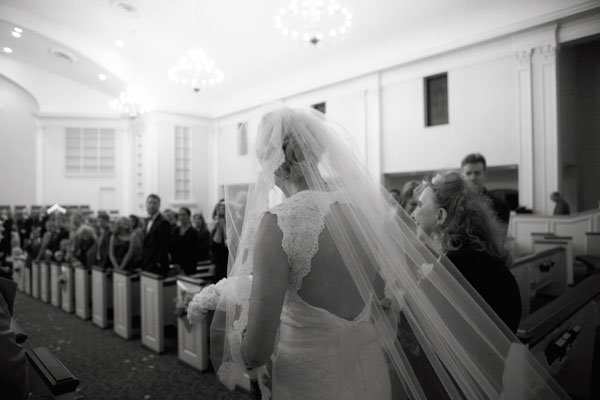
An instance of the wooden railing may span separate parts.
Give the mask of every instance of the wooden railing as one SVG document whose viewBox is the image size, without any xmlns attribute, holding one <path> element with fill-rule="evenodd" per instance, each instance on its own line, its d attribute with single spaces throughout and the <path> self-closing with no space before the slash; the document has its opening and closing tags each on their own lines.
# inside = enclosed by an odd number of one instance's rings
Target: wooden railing
<svg viewBox="0 0 600 400">
<path fill-rule="evenodd" d="M 575 257 L 582 254 L 590 254 L 594 251 L 600 251 L 594 247 L 598 245 L 597 241 L 590 242 L 586 237 L 586 233 L 596 232 L 600 232 L 600 209 L 595 209 L 575 214 L 563 216 L 550 216 L 530 214 L 512 214 L 510 220 L 508 231 L 508 235 L 514 242 L 514 249 L 517 256 L 529 254 L 534 251 L 533 246 L 532 233 L 551 233 L 560 236 L 569 236 L 573 238 L 573 249 Z"/>
</svg>

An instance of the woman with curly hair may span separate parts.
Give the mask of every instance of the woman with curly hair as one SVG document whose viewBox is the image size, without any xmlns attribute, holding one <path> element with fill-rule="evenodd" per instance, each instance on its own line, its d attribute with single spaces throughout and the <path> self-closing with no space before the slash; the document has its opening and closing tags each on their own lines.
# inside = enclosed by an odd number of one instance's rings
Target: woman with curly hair
<svg viewBox="0 0 600 400">
<path fill-rule="evenodd" d="M 487 199 L 479 194 L 476 189 L 456 172 L 445 172 L 435 176 L 431 182 L 424 183 L 419 189 L 419 198 L 417 207 L 412 215 L 423 233 L 431 237 L 440 251 L 447 256 L 471 285 L 513 332 L 517 330 L 521 315 L 521 301 L 517 283 L 508 269 L 510 258 L 505 248 L 504 232 Z"/>
</svg>

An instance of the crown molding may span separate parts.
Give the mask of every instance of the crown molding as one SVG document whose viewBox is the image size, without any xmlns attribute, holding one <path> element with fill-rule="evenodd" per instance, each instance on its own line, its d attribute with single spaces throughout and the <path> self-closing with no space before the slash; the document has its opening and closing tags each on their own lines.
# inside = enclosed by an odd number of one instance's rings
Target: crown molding
<svg viewBox="0 0 600 400">
<path fill-rule="evenodd" d="M 558 42 L 563 43 L 589 36 L 600 34 L 600 12 L 573 20 L 565 22 L 559 25 L 558 34 Z"/>
</svg>

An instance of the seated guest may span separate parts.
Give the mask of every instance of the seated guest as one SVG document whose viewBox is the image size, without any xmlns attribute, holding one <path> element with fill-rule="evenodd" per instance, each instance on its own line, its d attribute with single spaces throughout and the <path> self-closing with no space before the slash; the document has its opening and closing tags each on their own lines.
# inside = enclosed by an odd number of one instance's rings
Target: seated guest
<svg viewBox="0 0 600 400">
<path fill-rule="evenodd" d="M 413 213 L 413 217 L 424 233 L 430 236 L 472 286 L 512 331 L 516 333 L 521 315 L 521 301 L 517 282 L 508 269 L 508 254 L 504 247 L 505 242 L 503 230 L 488 202 L 473 185 L 463 179 L 457 172 L 440 173 L 429 183 L 425 183 L 421 189 L 417 207 Z"/>
<path fill-rule="evenodd" d="M 561 197 L 559 192 L 553 192 L 550 197 L 552 201 L 556 203 L 555 207 L 553 211 L 553 215 L 569 215 L 570 213 L 570 208 L 568 203 Z"/>
<path fill-rule="evenodd" d="M 196 271 L 196 263 L 198 259 L 198 253 L 197 249 L 198 239 L 198 232 L 191 226 L 191 213 L 188 208 L 184 207 L 179 209 L 178 220 L 178 225 L 173 232 L 170 253 L 171 251 L 171 262 L 180 266 L 186 275 L 193 275 Z"/>
<path fill-rule="evenodd" d="M 415 189 L 421 184 L 416 180 L 412 180 L 405 183 L 402 188 L 400 192 L 398 201 L 401 207 L 409 214 L 413 212 L 418 202 L 414 193 Z"/>
<path fill-rule="evenodd" d="M 486 188 L 485 185 L 487 178 L 487 166 L 485 157 L 478 153 L 472 153 L 464 157 L 461 163 L 461 171 L 464 178 L 474 184 L 479 192 L 491 201 L 492 209 L 495 213 L 498 219 L 506 226 L 508 226 L 510 215 L 510 209 L 507 203 L 501 199 L 495 196 L 492 196 Z"/>
<path fill-rule="evenodd" d="M 169 255 L 168 251 L 171 242 L 172 226 L 160 213 L 160 197 L 155 194 L 150 194 L 147 198 L 146 207 L 149 217 L 147 221 L 142 254 L 142 269 L 154 273 L 166 276 L 169 270 Z"/>
<path fill-rule="evenodd" d="M 198 242 L 197 246 L 198 250 L 198 260 L 201 261 L 211 260 L 211 235 L 204 218 L 202 214 L 198 213 L 193 215 L 194 225 L 195 228 L 198 233 Z"/>
<path fill-rule="evenodd" d="M 141 268 L 142 246 L 142 240 L 140 236 L 132 231 L 130 218 L 122 217 L 117 221 L 114 233 L 111 235 L 109 243 L 109 257 L 113 268 L 117 269 L 133 271 L 137 269 Z"/>
<path fill-rule="evenodd" d="M 40 251 L 42 239 L 41 236 L 41 226 L 34 226 L 31 231 L 25 250 L 27 254 L 28 263 L 36 259 Z"/>
<path fill-rule="evenodd" d="M 3 399 L 25 400 L 29 398 L 29 387 L 28 364 L 25 350 L 16 341 L 16 337 L 10 326 L 11 319 L 13 314 L 13 308 L 17 283 L 0 277 L 0 392 Z"/>
</svg>

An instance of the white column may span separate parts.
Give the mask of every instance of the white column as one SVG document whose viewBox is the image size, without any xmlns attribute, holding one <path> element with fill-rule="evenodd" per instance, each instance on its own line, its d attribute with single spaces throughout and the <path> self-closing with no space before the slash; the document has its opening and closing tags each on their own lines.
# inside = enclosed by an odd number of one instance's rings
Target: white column
<svg viewBox="0 0 600 400">
<path fill-rule="evenodd" d="M 534 174 L 533 151 L 533 119 L 532 110 L 531 63 L 532 49 L 519 50 L 515 53 L 518 64 L 517 71 L 518 108 L 519 122 L 520 151 L 519 158 L 518 182 L 519 192 L 519 205 L 532 209 L 534 205 Z"/>
<path fill-rule="evenodd" d="M 35 178 L 35 203 L 39 205 L 43 205 L 44 201 L 44 128 L 39 120 L 40 119 L 36 119 L 35 143 L 36 161 L 35 169 L 36 173 Z"/>
<path fill-rule="evenodd" d="M 374 76 L 373 83 L 365 92 L 365 133 L 365 152 L 367 169 L 380 185 L 382 181 L 381 152 L 381 137 L 382 133 L 381 126 L 380 74 L 378 73 Z"/>
<path fill-rule="evenodd" d="M 552 204 L 549 198 L 551 192 L 558 190 L 560 164 L 558 146 L 558 135 L 557 100 L 555 42 L 534 48 L 532 63 L 533 124 L 534 174 L 534 201 L 533 208 L 535 212 L 548 214 L 552 213 Z"/>
</svg>

